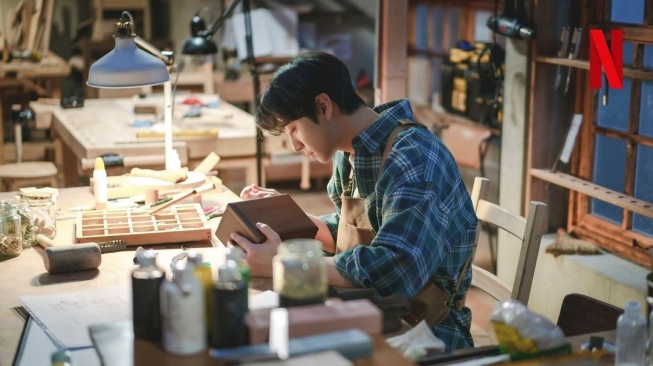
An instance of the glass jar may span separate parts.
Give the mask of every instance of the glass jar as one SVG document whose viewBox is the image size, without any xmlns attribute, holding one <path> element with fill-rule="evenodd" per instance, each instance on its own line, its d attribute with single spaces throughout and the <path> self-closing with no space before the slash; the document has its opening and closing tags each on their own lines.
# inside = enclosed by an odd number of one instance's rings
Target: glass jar
<svg viewBox="0 0 653 366">
<path fill-rule="evenodd" d="M 23 249 L 31 247 L 36 244 L 36 242 L 30 207 L 27 201 L 22 199 L 9 199 L 11 200 L 3 201 L 0 203 L 2 206 L 9 205 L 15 208 L 17 212 L 21 218 L 21 227 L 23 239 Z"/>
<path fill-rule="evenodd" d="M 283 242 L 279 245 L 277 254 L 273 259 L 273 288 L 279 295 L 279 306 L 284 307 L 298 306 L 324 303 L 327 293 L 327 276 L 326 267 L 323 261 L 323 256 L 320 242 L 313 239 L 291 239 Z"/>
<path fill-rule="evenodd" d="M 0 206 L 0 258 L 17 257 L 22 251 L 23 247 L 22 238 L 23 238 L 21 226 L 21 217 L 17 212 L 16 208 L 10 205 Z"/>
<path fill-rule="evenodd" d="M 32 221 L 34 235 L 41 234 L 51 239 L 55 237 L 56 233 L 55 206 L 55 202 L 52 193 L 41 191 L 29 191 L 21 193 L 20 198 L 26 201 L 29 206 L 29 209 Z"/>
</svg>

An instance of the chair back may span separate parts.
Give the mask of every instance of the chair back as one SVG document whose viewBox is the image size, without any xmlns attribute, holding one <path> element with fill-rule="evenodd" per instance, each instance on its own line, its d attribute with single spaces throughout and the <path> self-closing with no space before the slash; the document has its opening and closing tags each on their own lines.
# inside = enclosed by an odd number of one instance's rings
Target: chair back
<svg viewBox="0 0 653 366">
<path fill-rule="evenodd" d="M 505 301 L 509 299 L 515 299 L 526 305 L 528 304 L 541 238 L 546 228 L 546 221 L 548 217 L 548 207 L 545 203 L 533 201 L 530 203 L 528 216 L 524 217 L 512 213 L 498 205 L 486 200 L 489 189 L 489 182 L 488 178 L 476 177 L 474 183 L 471 196 L 474 208 L 479 222 L 477 232 L 476 243 L 478 239 L 481 225 L 485 223 L 495 226 L 521 240 L 521 248 L 514 281 L 512 288 L 503 283 L 496 275 L 476 265 L 472 265 L 473 274 L 472 285 L 480 289 L 499 301 Z"/>
<path fill-rule="evenodd" d="M 594 298 L 589 296 L 576 293 L 572 293 L 565 296 L 561 306 L 557 324 L 563 331 L 566 337 L 572 336 L 612 330 L 616 329 L 618 317 L 625 311 L 616 306 Z"/>
</svg>

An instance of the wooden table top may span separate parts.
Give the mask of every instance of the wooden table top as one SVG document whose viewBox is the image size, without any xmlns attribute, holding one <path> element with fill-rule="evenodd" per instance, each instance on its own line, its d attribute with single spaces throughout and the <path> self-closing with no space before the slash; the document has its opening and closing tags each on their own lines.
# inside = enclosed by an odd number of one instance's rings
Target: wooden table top
<svg viewBox="0 0 653 366">
<path fill-rule="evenodd" d="M 126 251 L 102 254 L 102 263 L 97 270 L 91 270 L 51 275 L 47 273 L 43 264 L 43 248 L 35 247 L 25 250 L 17 257 L 0 262 L 0 287 L 2 291 L 0 298 L 0 365 L 10 365 L 13 359 L 24 322 L 11 308 L 21 306 L 20 296 L 52 294 L 81 291 L 110 286 L 125 285 L 129 283 L 130 274 L 134 267 L 133 260 L 136 246 L 131 246 Z M 58 245 L 74 244 L 75 239 L 74 229 L 77 213 L 69 210 L 70 207 L 92 204 L 94 199 L 89 187 L 61 188 L 56 205 L 58 211 L 57 232 L 54 242 Z M 220 219 L 215 217 L 209 221 L 212 228 L 211 242 L 185 243 L 201 254 L 205 262 L 210 262 L 213 269 L 218 268 L 224 257 L 224 248 L 214 234 Z M 371 358 L 357 361 L 359 365 L 395 365 L 412 364 L 384 342 L 382 336 L 374 340 L 375 352 Z M 203 207 L 212 206 L 225 207 L 227 203 L 241 199 L 230 190 L 223 188 L 221 192 L 215 191 L 205 193 L 202 197 Z M 170 264 L 173 257 L 182 251 L 180 243 L 151 246 L 158 252 L 157 263 L 170 274 Z M 250 293 L 254 294 L 263 290 L 271 289 L 271 279 L 256 279 L 251 282 Z M 16 192 L 0 193 L 0 200 L 15 197 Z M 199 364 L 219 364 L 205 355 Z M 158 356 L 167 357 L 162 350 L 155 350 Z M 176 361 L 187 359 L 176 357 Z"/>
</svg>

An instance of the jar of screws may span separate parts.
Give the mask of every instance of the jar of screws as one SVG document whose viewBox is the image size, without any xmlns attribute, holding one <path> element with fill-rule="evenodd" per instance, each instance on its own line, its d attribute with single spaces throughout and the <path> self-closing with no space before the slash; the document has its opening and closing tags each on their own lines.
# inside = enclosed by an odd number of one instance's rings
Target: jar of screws
<svg viewBox="0 0 653 366">
<path fill-rule="evenodd" d="M 23 248 L 22 239 L 23 238 L 21 226 L 21 218 L 17 212 L 16 208 L 10 205 L 2 205 L 0 208 L 0 258 L 16 257 L 21 253 Z"/>
</svg>

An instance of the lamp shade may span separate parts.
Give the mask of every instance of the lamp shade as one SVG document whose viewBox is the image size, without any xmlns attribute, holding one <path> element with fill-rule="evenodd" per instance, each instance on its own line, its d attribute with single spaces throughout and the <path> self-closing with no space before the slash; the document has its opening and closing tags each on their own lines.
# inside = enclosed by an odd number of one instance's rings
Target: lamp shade
<svg viewBox="0 0 653 366">
<path fill-rule="evenodd" d="M 182 53 L 190 55 L 204 55 L 217 53 L 217 46 L 212 40 L 212 34 L 211 30 L 206 29 L 206 25 L 202 18 L 196 15 L 192 19 L 190 24 L 191 32 L 191 36 L 184 43 L 182 47 Z"/>
<path fill-rule="evenodd" d="M 158 58 L 138 48 L 133 37 L 121 38 L 115 37 L 115 48 L 97 61 L 90 67 L 87 85 L 100 88 L 123 88 L 136 87 L 160 84 L 170 80 L 169 72 L 164 62 Z"/>
</svg>

